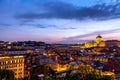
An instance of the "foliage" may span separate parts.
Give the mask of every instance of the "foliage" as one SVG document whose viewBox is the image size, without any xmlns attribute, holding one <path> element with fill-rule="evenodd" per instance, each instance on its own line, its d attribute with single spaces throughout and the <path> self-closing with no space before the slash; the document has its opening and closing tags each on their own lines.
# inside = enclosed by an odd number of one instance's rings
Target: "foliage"
<svg viewBox="0 0 120 80">
<path fill-rule="evenodd" d="M 39 78 L 37 76 L 41 74 L 45 75 L 44 76 L 44 78 L 42 79 L 49 80 L 53 80 L 53 78 L 56 78 L 56 75 L 54 70 L 50 67 L 46 65 L 38 65 L 38 66 L 32 69 L 31 72 L 31 79 L 33 79 L 37 80 Z"/>
<path fill-rule="evenodd" d="M 30 72 L 32 73 L 31 77 L 32 76 L 31 80 L 38 80 L 38 79 L 37 75 L 40 74 L 44 74 L 45 76 L 44 75 L 43 80 L 115 80 L 113 76 L 104 76 L 100 77 L 98 72 L 94 69 L 88 65 L 84 65 L 82 66 L 77 70 L 76 71 L 76 72 L 71 71 L 74 69 L 71 67 L 70 67 L 69 71 L 68 69 L 65 76 L 58 76 L 56 75 L 54 70 L 53 70 L 48 66 L 44 65 L 40 65 L 38 66 Z"/>
<path fill-rule="evenodd" d="M 14 80 L 15 79 L 14 74 L 15 73 L 11 70 L 7 70 L 3 69 L 3 71 L 1 68 L 0 73 L 0 80 L 4 79 L 7 80 Z"/>
<path fill-rule="evenodd" d="M 113 80 L 111 76 L 103 76 L 98 79 L 99 80 Z"/>
</svg>

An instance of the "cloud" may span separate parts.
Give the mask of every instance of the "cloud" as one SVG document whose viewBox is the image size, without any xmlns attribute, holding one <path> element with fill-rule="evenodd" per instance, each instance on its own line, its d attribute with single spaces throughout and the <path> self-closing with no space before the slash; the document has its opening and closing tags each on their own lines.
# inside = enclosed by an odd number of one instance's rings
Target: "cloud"
<svg viewBox="0 0 120 80">
<path fill-rule="evenodd" d="M 7 29 L 12 25 L 4 23 L 0 23 L 0 30 L 3 30 L 7 28 Z"/>
<path fill-rule="evenodd" d="M 12 26 L 10 24 L 0 23 L 1 28 L 3 25 L 4 27 L 7 26 Z"/>
<path fill-rule="evenodd" d="M 33 26 L 39 28 L 48 28 L 44 26 L 45 25 L 39 24 L 32 24 L 26 23 L 28 24 L 24 23 L 19 25 L 24 26 Z"/>
<path fill-rule="evenodd" d="M 108 4 L 104 4 L 106 3 L 101 4 L 97 4 L 90 7 L 77 7 L 71 4 L 63 2 L 46 2 L 48 3 L 40 4 L 42 6 L 39 6 L 40 10 L 41 8 L 45 10 L 44 12 L 43 10 L 43 13 L 36 12 L 26 13 L 21 14 L 17 15 L 16 16 L 17 19 L 42 19 L 47 18 L 45 19 L 55 18 L 70 19 L 76 19 L 80 20 L 89 19 L 87 18 L 92 19 L 101 20 L 105 20 L 113 18 L 120 18 L 120 3 L 112 4 L 114 5 Z"/>
<path fill-rule="evenodd" d="M 107 34 L 116 32 L 120 31 L 120 29 L 116 29 L 112 30 L 102 31 L 98 31 L 91 33 L 87 34 L 78 36 L 67 38 L 68 39 L 73 39 L 76 38 L 74 39 L 80 38 L 87 37 L 99 34 Z"/>
<path fill-rule="evenodd" d="M 57 29 L 64 30 L 72 29 L 76 29 L 78 28 L 69 27 L 65 28 L 63 27 L 59 28 L 61 27 L 57 27 Z"/>
<path fill-rule="evenodd" d="M 43 9 L 47 11 L 44 13 L 34 13 L 36 12 L 31 13 L 27 13 L 21 14 L 16 16 L 16 18 L 25 19 L 34 19 L 49 18 L 68 18 L 68 19 L 73 17 L 74 14 L 75 16 L 75 10 L 76 10 L 75 6 L 72 5 L 67 3 L 59 2 L 49 2 L 42 4 L 42 7 L 40 5 L 39 8 L 43 8 Z"/>
<path fill-rule="evenodd" d="M 60 27 L 56 25 L 52 25 L 40 24 L 35 24 L 27 23 L 23 23 L 25 24 L 20 24 L 20 26 L 30 26 L 38 28 L 43 28 L 41 29 L 48 28 L 52 28 L 62 30 L 75 29 L 77 28 L 71 27 Z"/>
<path fill-rule="evenodd" d="M 65 42 L 73 43 L 82 42 L 90 41 L 94 40 L 90 37 L 97 36 L 99 34 L 106 35 L 107 34 L 111 34 L 115 33 L 120 32 L 120 29 L 116 29 L 112 30 L 100 31 L 93 32 L 88 34 L 80 35 L 72 37 L 64 38 L 65 39 L 59 42 L 61 43 L 62 42 L 66 43 Z"/>
<path fill-rule="evenodd" d="M 10 24 L 4 23 L 0 23 L 0 30 L 2 30 L 3 31 L 4 30 L 11 29 L 12 25 Z M 1 32 L 2 31 L 0 31 L 0 32 Z"/>
</svg>

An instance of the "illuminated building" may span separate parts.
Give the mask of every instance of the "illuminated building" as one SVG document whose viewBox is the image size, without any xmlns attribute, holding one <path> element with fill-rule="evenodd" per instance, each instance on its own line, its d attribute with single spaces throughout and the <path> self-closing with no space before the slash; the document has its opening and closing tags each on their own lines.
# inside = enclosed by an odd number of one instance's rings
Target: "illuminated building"
<svg viewBox="0 0 120 80">
<path fill-rule="evenodd" d="M 101 47 L 105 47 L 106 45 L 107 44 L 103 41 L 99 43 L 98 46 Z"/>
<path fill-rule="evenodd" d="M 86 42 L 84 45 L 85 48 L 96 47 L 97 45 L 97 43 L 93 41 L 91 42 Z"/>
<path fill-rule="evenodd" d="M 70 66 L 69 64 L 65 64 L 55 63 L 50 63 L 48 64 L 53 70 L 57 71 L 61 71 L 68 70 Z"/>
<path fill-rule="evenodd" d="M 98 44 L 103 41 L 102 37 L 99 33 L 98 36 L 96 38 L 96 43 Z"/>
<path fill-rule="evenodd" d="M 104 41 L 103 40 L 102 36 L 99 34 L 97 35 L 99 36 L 97 36 L 95 41 L 88 42 L 84 43 L 84 45 L 80 47 L 85 48 L 98 47 L 105 47 L 106 45 Z"/>
<path fill-rule="evenodd" d="M 80 60 L 85 61 L 90 61 L 94 60 L 104 62 L 108 62 L 108 58 L 104 58 L 94 57 L 95 58 L 89 57 L 79 57 L 78 60 L 82 61 Z"/>
<path fill-rule="evenodd" d="M 3 69 L 12 70 L 14 72 L 15 78 L 24 78 L 24 57 L 22 56 L 0 56 L 0 68 Z"/>
</svg>

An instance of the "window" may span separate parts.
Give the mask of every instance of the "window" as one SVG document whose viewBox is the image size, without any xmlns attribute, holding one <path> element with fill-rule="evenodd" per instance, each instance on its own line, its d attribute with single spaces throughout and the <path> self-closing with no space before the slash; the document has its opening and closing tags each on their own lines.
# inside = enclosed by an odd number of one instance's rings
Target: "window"
<svg viewBox="0 0 120 80">
<path fill-rule="evenodd" d="M 16 60 L 14 60 L 15 62 L 16 64 Z"/>
<path fill-rule="evenodd" d="M 17 67 L 16 63 L 14 66 L 15 67 Z"/>
<path fill-rule="evenodd" d="M 6 64 L 8 64 L 8 61 L 6 61 Z"/>
<path fill-rule="evenodd" d="M 14 74 L 17 75 L 17 73 Z"/>
<path fill-rule="evenodd" d="M 23 73 L 21 72 L 18 73 L 19 75 Z"/>
<path fill-rule="evenodd" d="M 17 71 L 17 69 L 14 69 L 14 71 Z"/>
<path fill-rule="evenodd" d="M 22 68 L 20 68 L 19 71 L 22 71 Z"/>
<path fill-rule="evenodd" d="M 12 63 L 12 59 L 10 62 Z"/>
<path fill-rule="evenodd" d="M 3 69 L 2 65 L 0 68 Z"/>
</svg>

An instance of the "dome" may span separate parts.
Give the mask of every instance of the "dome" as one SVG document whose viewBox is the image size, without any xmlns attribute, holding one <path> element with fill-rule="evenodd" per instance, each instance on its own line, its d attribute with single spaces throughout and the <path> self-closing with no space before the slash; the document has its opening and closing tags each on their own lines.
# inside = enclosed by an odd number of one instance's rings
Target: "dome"
<svg viewBox="0 0 120 80">
<path fill-rule="evenodd" d="M 103 41 L 102 37 L 99 33 L 98 36 L 97 35 L 96 40 L 97 44 L 98 44 Z"/>
<path fill-rule="evenodd" d="M 99 33 L 98 36 L 95 38 L 102 38 L 102 37 Z"/>
</svg>

